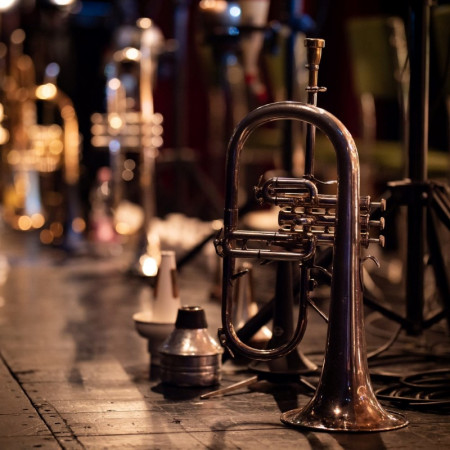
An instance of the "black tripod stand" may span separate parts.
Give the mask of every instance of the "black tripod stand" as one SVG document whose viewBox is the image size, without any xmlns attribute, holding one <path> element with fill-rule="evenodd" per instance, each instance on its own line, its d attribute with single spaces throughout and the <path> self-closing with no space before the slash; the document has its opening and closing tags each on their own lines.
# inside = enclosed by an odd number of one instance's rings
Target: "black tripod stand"
<svg viewBox="0 0 450 450">
<path fill-rule="evenodd" d="M 402 326 L 409 334 L 418 335 L 425 329 L 445 318 L 450 328 L 450 297 L 449 276 L 438 235 L 439 222 L 450 231 L 450 192 L 448 186 L 427 180 L 428 127 L 429 113 L 429 80 L 430 62 L 429 58 L 430 36 L 430 0 L 409 0 L 410 38 L 409 44 L 410 74 L 408 138 L 408 157 L 407 180 L 389 183 L 388 186 L 391 196 L 388 200 L 388 211 L 394 212 L 400 206 L 407 206 L 407 238 L 406 283 L 405 297 L 406 301 L 406 317 L 402 317 L 376 303 L 370 296 L 365 296 L 366 304 Z M 429 256 L 428 263 L 432 266 L 436 282 L 436 287 L 443 304 L 443 309 L 430 318 L 424 321 L 425 285 L 425 273 L 427 251 Z"/>
</svg>

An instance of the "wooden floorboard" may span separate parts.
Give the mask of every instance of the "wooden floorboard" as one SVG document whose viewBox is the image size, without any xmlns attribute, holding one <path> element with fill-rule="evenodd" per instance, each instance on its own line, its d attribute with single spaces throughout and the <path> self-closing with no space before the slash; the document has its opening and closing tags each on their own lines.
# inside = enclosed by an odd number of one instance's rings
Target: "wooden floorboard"
<svg viewBox="0 0 450 450">
<path fill-rule="evenodd" d="M 91 255 L 71 257 L 56 249 L 42 248 L 33 243 L 33 237 L 4 230 L 0 240 L 0 257 L 7 258 L 9 268 L 5 283 L 0 288 L 0 449 L 74 449 L 260 449 L 264 448 L 283 449 L 443 449 L 450 448 L 450 416 L 444 412 L 407 409 L 402 411 L 410 421 L 409 426 L 396 431 L 358 434 L 322 433 L 285 427 L 279 420 L 281 412 L 304 406 L 311 396 L 299 383 L 262 381 L 225 397 L 203 400 L 199 396 L 213 388 L 180 388 L 161 384 L 156 369 L 149 373 L 149 356 L 146 342 L 134 330 L 133 313 L 149 308 L 152 292 L 148 282 L 131 277 L 127 272 L 127 257 L 96 258 Z M 213 274 L 197 260 L 178 273 L 183 304 L 200 305 L 205 308 L 211 334 L 215 336 L 220 321 L 219 304 L 209 298 Z M 302 347 L 315 361 L 320 362 L 327 326 L 313 316 Z M 432 359 L 420 359 L 410 364 L 390 364 L 388 370 L 403 374 L 422 368 L 448 367 L 448 359 L 440 363 Z M 221 387 L 252 376 L 246 366 L 227 362 L 224 366 Z M 409 338 L 398 346 L 422 347 L 424 338 L 418 338 L 417 345 Z M 448 336 L 438 331 L 438 345 L 449 348 Z M 375 347 L 386 340 L 384 335 L 369 339 L 369 347 Z"/>
<path fill-rule="evenodd" d="M 0 358 L 0 448 L 14 448 L 16 442 L 19 448 L 26 448 L 26 446 L 42 445 L 46 448 L 58 448 L 57 442 L 53 434 L 42 417 L 31 402 L 23 388 L 6 366 L 4 360 Z"/>
</svg>

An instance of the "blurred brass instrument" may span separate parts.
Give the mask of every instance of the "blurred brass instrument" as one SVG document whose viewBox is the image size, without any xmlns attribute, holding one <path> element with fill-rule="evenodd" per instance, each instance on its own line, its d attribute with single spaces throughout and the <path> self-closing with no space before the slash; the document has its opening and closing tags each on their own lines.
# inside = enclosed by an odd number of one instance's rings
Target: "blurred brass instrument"
<svg viewBox="0 0 450 450">
<path fill-rule="evenodd" d="M 315 269 L 314 258 L 319 247 L 333 247 L 333 257 L 328 336 L 320 381 L 314 396 L 306 406 L 282 414 L 281 421 L 291 426 L 330 431 L 361 432 L 391 430 L 407 425 L 406 419 L 399 414 L 388 412 L 380 405 L 372 389 L 368 368 L 364 328 L 361 246 L 366 247 L 373 242 L 382 242 L 381 237 L 370 237 L 371 227 L 382 228 L 382 222 L 369 220 L 371 212 L 381 205 L 361 196 L 359 190 L 360 177 L 358 153 L 352 137 L 342 123 L 330 113 L 315 106 L 315 98 L 310 98 L 312 104 L 285 101 L 266 105 L 251 112 L 236 127 L 228 147 L 226 165 L 226 191 L 223 233 L 215 240 L 216 248 L 223 261 L 222 328 L 218 331 L 221 342 L 231 353 L 235 351 L 251 359 L 267 360 L 285 356 L 294 350 L 302 339 L 306 326 L 306 309 L 310 293 L 314 288 L 311 271 Z M 305 167 L 304 178 L 271 178 L 254 189 L 261 203 L 279 206 L 278 222 L 280 227 L 277 231 L 255 231 L 238 229 L 239 217 L 238 211 L 239 159 L 246 141 L 259 126 L 279 119 L 307 122 L 310 135 L 317 127 L 330 139 L 336 153 L 338 178 L 336 195 L 319 193 L 318 182 L 312 174 L 312 160 Z M 291 261 L 298 264 L 301 279 L 299 314 L 296 328 L 290 340 L 277 348 L 257 349 L 249 346 L 238 338 L 233 320 L 233 286 L 239 274 L 236 270 L 238 258 L 256 258 L 268 261 Z M 308 48 L 308 65 L 310 72 L 308 91 L 313 97 L 321 89 L 317 85 L 317 71 L 324 40 L 307 38 L 305 44 Z"/>
<path fill-rule="evenodd" d="M 40 236 L 42 242 L 47 244 L 54 243 L 62 244 L 71 249 L 78 245 L 80 236 L 86 226 L 78 210 L 78 195 L 80 138 L 77 116 L 71 100 L 57 87 L 54 80 L 59 69 L 55 64 L 49 65 L 50 70 L 43 84 L 37 85 L 35 79 L 35 71 L 32 59 L 22 51 L 25 33 L 19 29 L 11 34 L 9 72 L 4 82 L 5 108 L 10 137 L 6 147 L 6 164 L 9 183 L 5 183 L 4 192 L 4 212 L 6 221 L 14 228 L 21 230 L 41 229 Z M 58 184 L 56 172 L 62 171 L 63 187 Z M 49 175 L 55 178 L 49 181 Z M 59 116 L 55 118 L 55 110 Z M 39 111 L 38 104 L 42 106 Z"/>
<path fill-rule="evenodd" d="M 126 27 L 118 38 L 119 50 L 115 51 L 106 69 L 107 77 L 107 113 L 104 115 L 97 113 L 92 116 L 92 143 L 94 147 L 107 147 L 109 151 L 112 176 L 112 207 L 115 218 L 115 230 L 120 234 L 133 234 L 137 229 L 121 219 L 124 203 L 123 185 L 125 178 L 125 152 L 134 152 L 139 154 L 140 158 L 139 166 L 140 198 L 143 214 L 137 253 L 132 270 L 143 276 L 155 277 L 160 260 L 160 250 L 159 237 L 153 230 L 153 221 L 156 215 L 155 176 L 155 160 L 158 154 L 158 149 L 162 144 L 162 115 L 154 112 L 153 90 L 157 64 L 157 59 L 163 44 L 163 35 L 149 18 L 140 18 L 137 23 L 137 27 Z"/>
</svg>

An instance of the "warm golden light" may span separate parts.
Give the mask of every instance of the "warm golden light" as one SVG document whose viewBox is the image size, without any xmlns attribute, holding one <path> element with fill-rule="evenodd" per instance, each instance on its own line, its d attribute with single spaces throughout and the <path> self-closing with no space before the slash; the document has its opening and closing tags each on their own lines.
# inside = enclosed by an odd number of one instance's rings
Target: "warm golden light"
<svg viewBox="0 0 450 450">
<path fill-rule="evenodd" d="M 104 132 L 104 128 L 103 125 L 99 124 L 93 124 L 91 127 L 91 134 L 95 136 L 100 135 Z"/>
<path fill-rule="evenodd" d="M 150 18 L 142 17 L 144 18 L 139 18 L 136 23 L 137 23 L 137 26 L 142 29 L 147 29 L 151 27 L 152 26 L 152 22 Z"/>
<path fill-rule="evenodd" d="M 125 169 L 132 170 L 134 170 L 136 166 L 136 164 L 134 160 L 130 159 L 126 159 L 124 162 L 124 165 Z"/>
<path fill-rule="evenodd" d="M 212 10 L 216 12 L 223 12 L 226 10 L 227 6 L 227 2 L 222 0 L 223 1 L 211 0 L 202 0 L 199 5 L 200 8 L 204 10 Z"/>
<path fill-rule="evenodd" d="M 140 58 L 140 51 L 137 49 L 133 47 L 129 47 L 125 49 L 124 50 L 124 55 L 126 59 L 133 61 L 138 61 Z"/>
<path fill-rule="evenodd" d="M 57 6 L 68 6 L 74 3 L 76 1 L 74 0 L 51 0 L 51 4 L 52 3 Z"/>
<path fill-rule="evenodd" d="M 9 139 L 9 135 L 10 137 L 8 130 L 0 126 L 0 145 L 1 145 L 5 144 Z"/>
<path fill-rule="evenodd" d="M 11 150 L 8 154 L 7 156 L 7 160 L 10 165 L 16 165 L 20 163 L 21 159 L 19 151 L 15 150 Z"/>
<path fill-rule="evenodd" d="M 154 113 L 152 119 L 153 124 L 158 125 L 162 124 L 163 120 L 163 118 L 162 114 L 158 113 Z"/>
<path fill-rule="evenodd" d="M 159 136 L 155 136 L 151 138 L 151 143 L 153 147 L 157 147 L 157 148 L 162 146 L 163 142 L 163 141 L 162 137 Z"/>
<path fill-rule="evenodd" d="M 91 119 L 92 123 L 97 124 L 102 123 L 103 121 L 102 114 L 98 113 L 95 113 L 91 115 Z M 119 82 L 120 84 L 120 81 Z"/>
<path fill-rule="evenodd" d="M 46 229 L 40 232 L 40 241 L 44 244 L 50 244 L 53 242 L 54 238 L 53 234 L 50 230 Z"/>
<path fill-rule="evenodd" d="M 22 55 L 18 61 L 17 62 L 17 67 L 22 71 L 26 73 L 29 73 L 29 71 L 33 70 L 33 62 L 31 58 L 27 55 Z M 22 87 L 23 88 L 19 88 L 18 96 L 23 100 L 29 99 L 28 98 L 28 92 L 26 88 Z"/>
<path fill-rule="evenodd" d="M 49 145 L 49 149 L 50 153 L 54 155 L 58 155 L 62 153 L 63 149 L 63 142 L 60 140 L 55 140 L 57 139 L 50 141 Z"/>
<path fill-rule="evenodd" d="M 54 222 L 52 223 L 51 223 L 50 227 L 49 227 L 54 237 L 61 237 L 63 234 L 63 225 L 59 222 Z"/>
<path fill-rule="evenodd" d="M 86 227 L 86 222 L 81 217 L 77 217 L 73 219 L 72 224 L 72 228 L 75 232 L 80 233 L 84 231 Z"/>
<path fill-rule="evenodd" d="M 126 235 L 130 234 L 130 229 L 131 229 L 130 225 L 124 222 L 118 222 L 115 226 L 116 232 L 121 235 Z"/>
<path fill-rule="evenodd" d="M 220 230 L 223 228 L 223 222 L 220 220 L 214 220 L 211 225 L 212 225 L 213 230 L 219 231 Z"/>
<path fill-rule="evenodd" d="M 44 227 L 45 219 L 43 215 L 39 213 L 36 213 L 31 216 L 31 220 L 33 228 L 37 229 L 42 227 L 43 225 Z"/>
<path fill-rule="evenodd" d="M 134 177 L 134 175 L 132 171 L 128 169 L 124 169 L 126 170 L 122 171 L 122 179 L 125 181 L 131 181 Z"/>
<path fill-rule="evenodd" d="M 35 147 L 34 150 L 35 154 L 39 157 L 43 157 L 45 152 L 45 148 L 42 142 L 38 142 L 33 146 Z"/>
<path fill-rule="evenodd" d="M 142 255 L 139 260 L 142 270 L 143 274 L 146 276 L 156 276 L 158 271 L 158 265 L 155 259 L 154 258 L 147 255 Z"/>
<path fill-rule="evenodd" d="M 120 116 L 116 114 L 110 114 L 108 119 L 110 127 L 115 130 L 119 130 L 123 125 L 123 122 Z"/>
<path fill-rule="evenodd" d="M 120 88 L 121 84 L 121 81 L 117 78 L 112 78 L 108 83 L 108 87 L 112 90 L 116 90 Z"/>
<path fill-rule="evenodd" d="M 18 228 L 23 231 L 26 231 L 31 229 L 32 225 L 32 221 L 30 217 L 25 215 L 18 217 Z"/>
<path fill-rule="evenodd" d="M 23 42 L 25 39 L 25 34 L 24 30 L 20 29 L 16 29 L 11 33 L 10 40 L 11 43 L 16 45 L 19 44 L 23 43 Z M 4 1 L 8 1 L 6 0 L 1 0 Z"/>
<path fill-rule="evenodd" d="M 0 11 L 5 11 L 14 6 L 17 1 L 18 0 L 0 0 Z"/>
<path fill-rule="evenodd" d="M 76 119 L 76 113 L 72 105 L 65 105 L 61 110 L 61 117 L 62 117 L 66 120 Z"/>
<path fill-rule="evenodd" d="M 53 99 L 56 96 L 57 92 L 57 87 L 52 83 L 47 83 L 42 85 L 41 85 L 36 88 L 36 96 L 38 99 L 45 100 Z"/>
<path fill-rule="evenodd" d="M 93 136 L 91 140 L 91 143 L 93 147 L 107 147 L 109 144 L 109 139 L 108 137 L 100 136 Z"/>
<path fill-rule="evenodd" d="M 151 128 L 153 135 L 158 136 L 162 135 L 163 131 L 163 127 L 160 125 L 155 125 Z"/>
</svg>

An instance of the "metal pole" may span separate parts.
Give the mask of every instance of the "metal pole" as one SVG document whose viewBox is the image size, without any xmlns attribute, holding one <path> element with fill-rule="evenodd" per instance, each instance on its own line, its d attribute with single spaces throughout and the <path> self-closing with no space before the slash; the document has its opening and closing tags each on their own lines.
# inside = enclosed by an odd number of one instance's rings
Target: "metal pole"
<svg viewBox="0 0 450 450">
<path fill-rule="evenodd" d="M 429 37 L 430 15 L 430 0 L 410 0 L 410 42 L 409 46 L 410 70 L 408 151 L 408 175 L 412 185 L 411 196 L 408 202 L 408 210 L 407 239 L 408 249 L 406 271 L 406 312 L 410 325 L 409 333 L 414 334 L 421 333 L 423 321 L 424 290 L 425 218 L 425 192 L 422 188 L 427 178 L 428 123 L 429 101 Z"/>
</svg>

